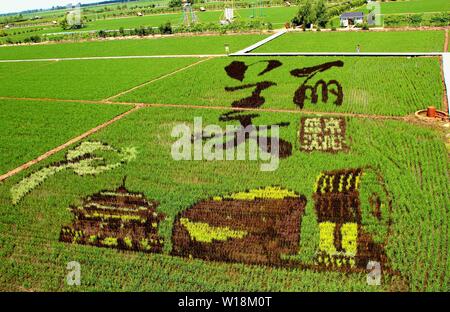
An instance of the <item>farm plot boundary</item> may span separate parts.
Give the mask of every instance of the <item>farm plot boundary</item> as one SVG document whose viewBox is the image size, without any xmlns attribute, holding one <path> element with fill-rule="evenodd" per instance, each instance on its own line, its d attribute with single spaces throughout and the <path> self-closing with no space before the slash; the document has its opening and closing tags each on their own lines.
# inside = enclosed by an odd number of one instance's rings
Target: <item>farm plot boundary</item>
<svg viewBox="0 0 450 312">
<path fill-rule="evenodd" d="M 44 160 L 58 152 L 68 147 L 73 144 L 78 142 L 104 128 L 121 119 L 139 109 L 143 106 L 137 105 L 129 110 L 115 117 L 110 120 L 99 125 L 89 130 L 59 146 L 50 150 L 38 157 L 10 171 L 5 174 L 0 176 L 0 182 L 1 182 L 12 176 L 13 176 L 22 171 Z"/>
<path fill-rule="evenodd" d="M 183 71 L 188 69 L 201 63 L 207 61 L 211 59 L 211 57 L 206 58 L 208 59 L 204 59 L 184 67 L 180 68 L 176 70 L 154 79 L 148 81 L 136 86 L 112 96 L 105 99 L 103 101 L 107 102 L 126 94 L 148 85 L 152 83 L 163 79 Z"/>
<path fill-rule="evenodd" d="M 178 55 L 154 55 L 144 56 L 146 55 L 138 56 L 114 56 L 92 57 L 85 57 L 63 58 L 58 58 L 36 59 L 32 59 L 10 60 L 0 60 L 0 63 L 12 63 L 35 62 L 45 62 L 60 61 L 97 60 L 105 60 L 128 59 L 150 59 L 173 58 L 206 58 L 226 56 L 226 54 L 200 54 L 202 55 L 194 54 L 182 54 Z"/>
<path fill-rule="evenodd" d="M 0 96 L 0 99 L 23 101 L 61 102 L 106 105 L 121 105 L 147 107 L 159 107 L 182 108 L 186 108 L 210 110 L 230 110 L 243 111 L 266 112 L 302 114 L 320 115 L 365 118 L 374 119 L 397 120 L 402 120 L 406 121 L 410 120 L 409 116 L 395 116 L 371 114 L 365 114 L 341 112 L 314 111 L 302 109 L 303 110 L 283 109 L 261 108 L 247 108 L 223 106 L 210 106 L 187 104 L 150 103 L 140 102 L 142 103 L 119 101 L 104 100 L 100 101 L 78 100 L 64 100 L 49 98 L 31 98 L 9 97 L 4 97 Z"/>
</svg>

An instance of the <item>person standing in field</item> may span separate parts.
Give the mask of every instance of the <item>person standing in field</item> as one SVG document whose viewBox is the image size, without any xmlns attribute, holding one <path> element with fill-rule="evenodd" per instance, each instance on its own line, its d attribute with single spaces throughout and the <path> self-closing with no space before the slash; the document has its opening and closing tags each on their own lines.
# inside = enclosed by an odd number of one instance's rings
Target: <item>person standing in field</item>
<svg viewBox="0 0 450 312">
<path fill-rule="evenodd" d="M 357 44 L 356 51 L 358 53 L 360 53 L 360 46 L 361 45 Z"/>
</svg>

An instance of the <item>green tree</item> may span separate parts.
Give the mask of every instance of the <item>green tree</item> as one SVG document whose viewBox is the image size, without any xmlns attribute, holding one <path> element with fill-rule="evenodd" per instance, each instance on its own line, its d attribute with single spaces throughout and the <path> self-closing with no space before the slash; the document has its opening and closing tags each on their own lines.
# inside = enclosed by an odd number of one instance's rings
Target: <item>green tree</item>
<svg viewBox="0 0 450 312">
<path fill-rule="evenodd" d="M 170 0 L 168 6 L 171 8 L 177 7 L 181 7 L 182 3 L 182 1 L 180 0 Z"/>
<path fill-rule="evenodd" d="M 312 6 L 313 1 L 311 0 L 304 0 L 300 5 L 299 10 L 297 14 L 292 21 L 293 24 L 297 26 L 302 25 L 303 29 L 305 30 L 307 26 L 308 26 L 316 21 L 316 14 L 313 5 Z"/>
<path fill-rule="evenodd" d="M 322 28 L 326 27 L 327 24 L 329 20 L 326 3 L 326 0 L 318 0 L 316 3 L 315 8 L 316 20 L 315 22 Z"/>
<path fill-rule="evenodd" d="M 61 20 L 60 23 L 61 28 L 64 30 L 69 29 L 69 27 L 70 27 L 66 17 L 65 15 Z"/>
</svg>

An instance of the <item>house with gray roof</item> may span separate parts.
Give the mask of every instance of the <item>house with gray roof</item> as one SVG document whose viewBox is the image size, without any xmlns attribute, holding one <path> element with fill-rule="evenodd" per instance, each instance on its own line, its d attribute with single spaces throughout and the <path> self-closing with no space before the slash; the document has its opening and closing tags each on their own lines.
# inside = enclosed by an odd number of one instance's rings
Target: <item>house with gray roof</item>
<svg viewBox="0 0 450 312">
<path fill-rule="evenodd" d="M 362 12 L 345 12 L 347 13 L 343 13 L 340 17 L 340 23 L 341 27 L 348 27 L 354 25 L 362 24 L 364 20 L 364 13 Z"/>
</svg>

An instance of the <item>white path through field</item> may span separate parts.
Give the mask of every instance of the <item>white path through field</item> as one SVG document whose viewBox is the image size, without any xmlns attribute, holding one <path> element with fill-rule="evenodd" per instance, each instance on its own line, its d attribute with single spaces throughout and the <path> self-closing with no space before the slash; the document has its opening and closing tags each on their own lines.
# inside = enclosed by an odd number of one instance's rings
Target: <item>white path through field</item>
<svg viewBox="0 0 450 312">
<path fill-rule="evenodd" d="M 447 92 L 446 97 L 447 95 L 448 110 L 449 116 L 450 114 L 450 53 L 443 53 L 442 57 L 443 69 L 444 79 L 446 87 Z"/>
<path fill-rule="evenodd" d="M 225 54 L 202 54 L 200 55 L 197 54 L 193 55 L 158 55 L 136 56 L 111 56 L 89 57 L 81 57 L 59 58 L 35 59 L 28 59 L 6 60 L 0 60 L 0 63 L 9 63 L 30 62 L 40 62 L 63 61 L 86 60 L 96 60 L 119 59 L 141 59 L 164 58 L 206 58 L 228 56 Z"/>
</svg>

